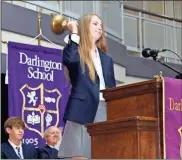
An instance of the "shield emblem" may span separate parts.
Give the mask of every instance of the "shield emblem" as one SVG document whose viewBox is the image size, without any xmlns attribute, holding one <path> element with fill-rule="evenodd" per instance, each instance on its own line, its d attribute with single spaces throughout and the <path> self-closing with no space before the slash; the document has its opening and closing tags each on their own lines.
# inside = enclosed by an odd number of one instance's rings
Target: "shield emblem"
<svg viewBox="0 0 182 160">
<path fill-rule="evenodd" d="M 22 96 L 23 101 L 22 106 L 22 119 L 24 120 L 25 124 L 25 125 L 28 129 L 37 133 L 43 138 L 45 129 L 51 126 L 58 126 L 59 120 L 59 103 L 62 95 L 61 94 L 58 89 L 49 90 L 45 88 L 44 87 L 43 83 L 40 84 L 40 85 L 34 88 L 31 87 L 27 84 L 23 85 L 20 89 Z"/>
<path fill-rule="evenodd" d="M 180 137 L 180 156 L 182 159 L 182 125 L 178 130 Z"/>
</svg>

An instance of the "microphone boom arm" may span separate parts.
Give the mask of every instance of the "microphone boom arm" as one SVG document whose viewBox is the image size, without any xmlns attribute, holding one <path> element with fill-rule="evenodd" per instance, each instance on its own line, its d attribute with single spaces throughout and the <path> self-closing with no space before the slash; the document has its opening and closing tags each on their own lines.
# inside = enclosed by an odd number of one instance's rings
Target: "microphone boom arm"
<svg viewBox="0 0 182 160">
<path fill-rule="evenodd" d="M 158 58 L 156 57 L 158 56 L 154 56 L 153 59 L 155 61 L 159 62 L 163 65 L 177 73 L 179 74 L 176 76 L 176 78 L 181 79 L 182 79 L 182 73 L 180 72 L 168 65 L 164 62 L 162 61 Z"/>
</svg>

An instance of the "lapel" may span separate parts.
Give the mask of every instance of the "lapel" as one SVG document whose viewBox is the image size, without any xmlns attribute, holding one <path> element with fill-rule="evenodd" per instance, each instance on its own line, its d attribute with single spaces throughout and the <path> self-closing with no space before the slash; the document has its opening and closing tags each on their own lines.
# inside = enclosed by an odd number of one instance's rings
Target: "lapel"
<svg viewBox="0 0 182 160">
<path fill-rule="evenodd" d="M 48 152 L 49 158 L 53 159 L 57 159 L 57 155 L 58 151 L 54 148 L 52 148 L 48 145 L 47 145 L 43 148 Z"/>
<path fill-rule="evenodd" d="M 22 147 L 23 155 L 24 159 L 30 158 L 27 156 L 29 155 L 28 152 L 31 152 L 27 150 L 26 145 L 22 143 Z"/>
<path fill-rule="evenodd" d="M 103 54 L 103 50 L 102 52 L 101 49 L 98 48 L 100 58 L 102 67 L 103 76 L 105 81 L 106 87 L 107 89 L 107 74 L 108 70 L 107 72 L 107 67 L 108 63 L 107 62 L 107 58 L 104 52 Z"/>
<path fill-rule="evenodd" d="M 11 158 L 12 157 L 14 159 L 19 159 L 19 157 L 18 156 L 9 142 L 7 142 L 7 151 Z"/>
<path fill-rule="evenodd" d="M 50 146 L 46 145 L 44 148 L 47 152 L 49 156 L 49 158 L 53 157 L 51 155 L 52 151 L 51 153 L 52 149 Z"/>
</svg>

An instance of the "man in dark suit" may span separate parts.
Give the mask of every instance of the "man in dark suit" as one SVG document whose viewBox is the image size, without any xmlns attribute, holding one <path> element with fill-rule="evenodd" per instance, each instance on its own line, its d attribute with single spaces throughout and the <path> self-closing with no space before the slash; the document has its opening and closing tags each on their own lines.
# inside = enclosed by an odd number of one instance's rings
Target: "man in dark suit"
<svg viewBox="0 0 182 160">
<path fill-rule="evenodd" d="M 2 143 L 1 146 L 1 158 L 4 159 L 36 159 L 37 157 L 37 152 L 34 146 L 25 144 L 22 143 L 22 139 L 24 135 L 24 131 L 25 125 L 22 119 L 21 119 L 17 117 L 12 117 L 8 119 L 7 119 L 4 125 L 4 130 L 5 128 L 6 133 L 8 133 L 9 137 L 8 142 Z"/>
<path fill-rule="evenodd" d="M 37 149 L 38 151 L 38 158 L 41 159 L 57 159 L 58 150 L 56 149 L 55 148 L 56 145 L 60 139 L 61 133 L 61 132 L 59 128 L 55 126 L 52 126 L 48 128 L 45 132 L 45 138 L 47 145 L 46 144 L 43 148 L 39 148 Z"/>
</svg>

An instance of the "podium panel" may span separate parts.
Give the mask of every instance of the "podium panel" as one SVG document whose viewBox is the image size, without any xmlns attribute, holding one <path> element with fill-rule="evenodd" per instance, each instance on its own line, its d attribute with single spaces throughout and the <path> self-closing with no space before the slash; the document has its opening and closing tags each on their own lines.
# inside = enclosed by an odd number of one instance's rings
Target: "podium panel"
<svg viewBox="0 0 182 160">
<path fill-rule="evenodd" d="M 138 116 L 136 117 L 126 118 L 122 119 L 114 120 L 107 122 L 100 122 L 95 124 L 91 124 L 87 125 L 88 131 L 90 134 L 92 138 L 92 158 L 95 159 L 117 159 L 122 158 L 127 159 L 138 158 L 136 159 L 146 158 L 151 157 L 149 158 L 154 158 L 159 157 L 159 154 L 157 146 L 158 146 L 158 138 L 157 134 L 158 130 L 157 123 L 157 118 L 149 117 L 142 117 Z"/>
</svg>

